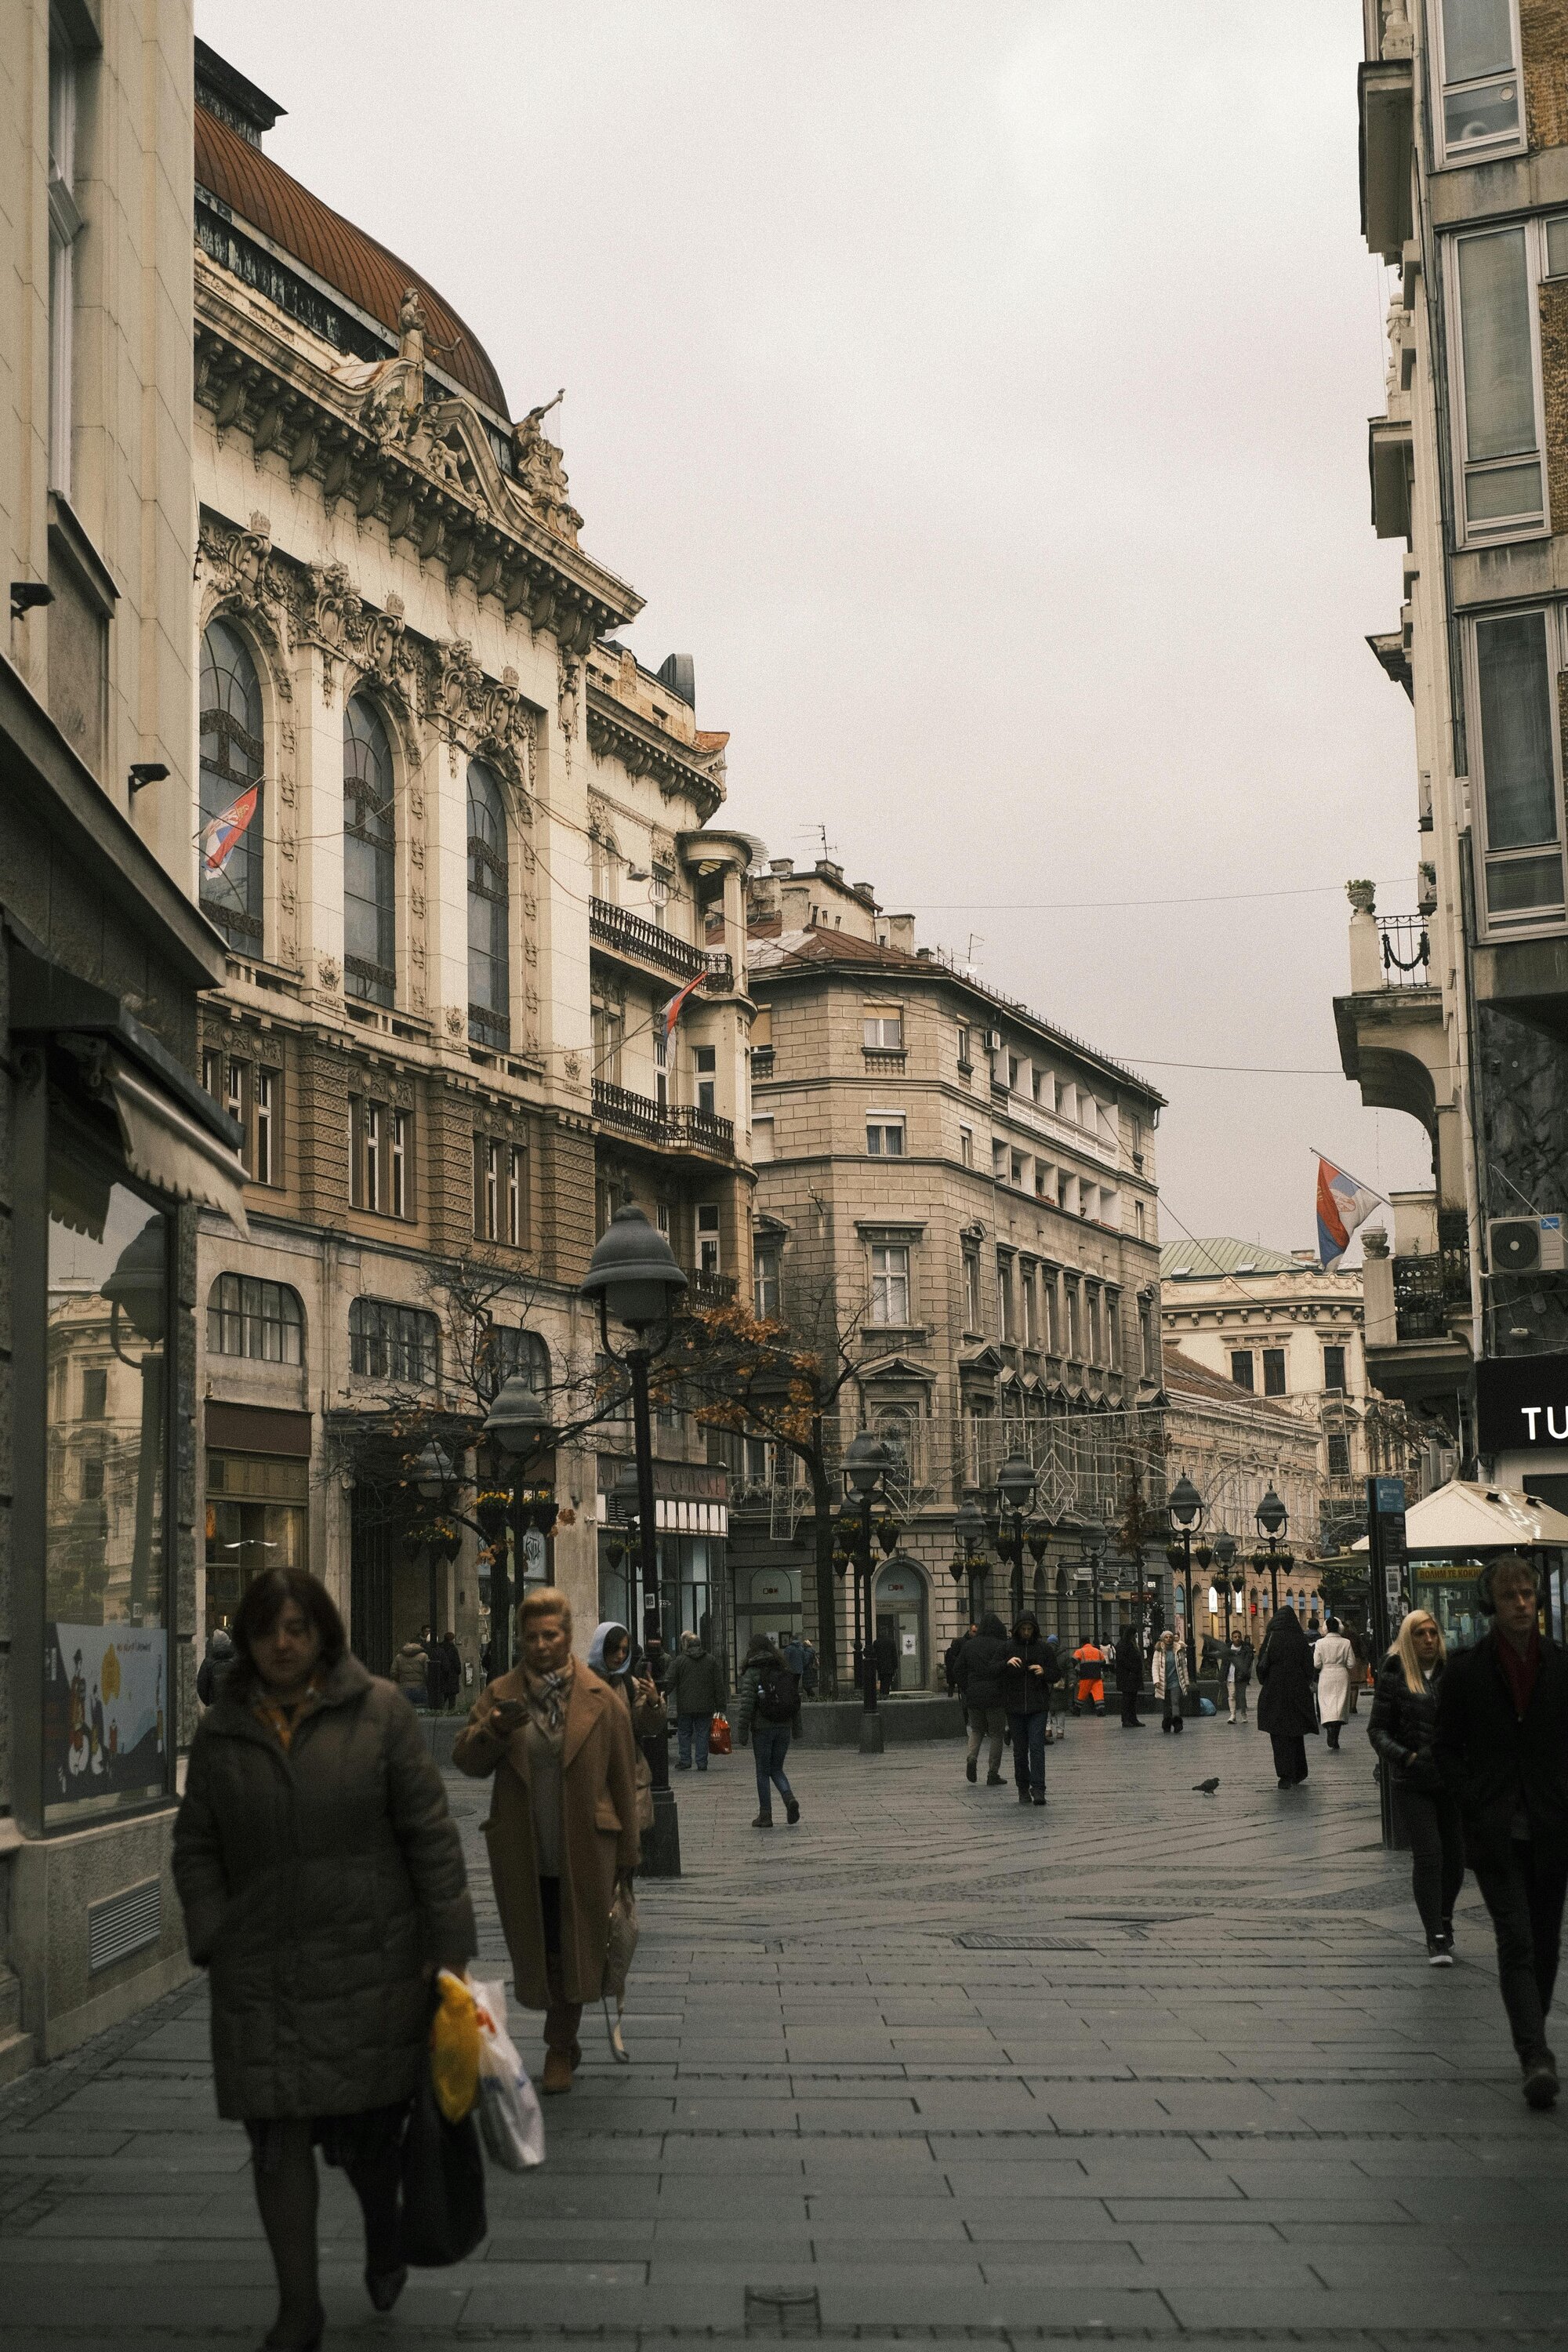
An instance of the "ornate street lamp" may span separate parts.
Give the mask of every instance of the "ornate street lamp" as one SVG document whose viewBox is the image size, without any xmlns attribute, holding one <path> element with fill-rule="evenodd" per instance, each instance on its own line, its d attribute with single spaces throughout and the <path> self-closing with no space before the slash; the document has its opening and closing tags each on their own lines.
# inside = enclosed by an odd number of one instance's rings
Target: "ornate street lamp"
<svg viewBox="0 0 1568 2352">
<path fill-rule="evenodd" d="M 1271 1584 L 1271 1622 L 1279 1608 L 1279 1577 L 1282 1568 L 1288 1573 L 1294 1564 L 1293 1555 L 1281 1548 L 1280 1538 L 1288 1533 L 1289 1518 L 1288 1509 L 1271 1485 L 1256 1509 L 1255 1516 L 1259 1531 L 1268 1543 L 1267 1563 L 1255 1559 L 1255 1565 L 1268 1567 Z"/>
<path fill-rule="evenodd" d="M 1207 1506 L 1190 1479 L 1184 1473 L 1170 1493 L 1168 1507 L 1178 1529 L 1181 1542 L 1185 1608 L 1185 1638 L 1191 1701 L 1195 1709 L 1197 1668 L 1194 1622 L 1192 1578 L 1194 1528 L 1205 1514 Z"/>
<path fill-rule="evenodd" d="M 954 1517 L 954 1536 L 969 1582 L 969 1622 L 978 1623 L 975 1579 L 985 1570 L 987 1535 L 984 1517 L 973 1496 L 966 1496 Z"/>
<path fill-rule="evenodd" d="M 874 1513 L 878 1487 L 893 1464 L 892 1452 L 882 1440 L 863 1430 L 852 1440 L 844 1455 L 843 1474 L 851 1496 L 839 1526 L 840 1538 L 855 1564 L 859 1592 L 863 1594 L 863 1608 L 858 1605 L 863 1705 L 859 1746 L 862 1754 L 882 1753 L 883 1729 L 878 1707 L 878 1687 L 874 1652 L 873 1592 L 875 1570 L 872 1545 Z"/>
<path fill-rule="evenodd" d="M 1081 1523 L 1079 1533 L 1082 1553 L 1089 1567 L 1091 1585 L 1092 1637 L 1097 1649 L 1100 1643 L 1100 1575 L 1108 1543 L 1108 1531 L 1103 1523 L 1089 1517 Z"/>
<path fill-rule="evenodd" d="M 510 1464 L 511 1554 L 520 1600 L 523 1580 L 523 1536 L 525 1518 L 526 1465 L 553 1448 L 556 1434 L 528 1377 L 520 1372 L 509 1376 L 493 1401 L 482 1430 Z M 507 1670 L 510 1659 L 512 1604 L 505 1545 L 496 1544 L 492 1556 L 490 1630 L 492 1670 L 497 1676 Z M 426 1456 L 440 1451 L 430 1445 L 421 1456 L 415 1474 L 422 1495 L 427 1495 Z"/>
<path fill-rule="evenodd" d="M 1013 1621 L 1015 1624 L 1023 1610 L 1024 1521 L 1034 1499 L 1037 1475 L 1027 1458 L 1016 1453 L 1004 1461 L 997 1474 L 998 1556 L 1012 1567 Z"/>
<path fill-rule="evenodd" d="M 1230 1644 L 1230 1630 L 1233 1570 L 1237 1549 L 1236 1539 L 1227 1533 L 1221 1533 L 1215 1538 L 1213 1547 L 1214 1557 L 1219 1571 L 1219 1582 L 1224 1597 L 1225 1639 L 1226 1649 Z"/>
</svg>

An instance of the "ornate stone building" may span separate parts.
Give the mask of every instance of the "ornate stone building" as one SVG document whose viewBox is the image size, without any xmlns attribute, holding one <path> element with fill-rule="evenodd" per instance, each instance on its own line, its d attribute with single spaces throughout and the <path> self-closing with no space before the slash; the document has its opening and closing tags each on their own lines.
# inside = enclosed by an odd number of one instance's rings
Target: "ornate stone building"
<svg viewBox="0 0 1568 2352">
<path fill-rule="evenodd" d="M 1077 1522 L 1123 1523 L 1133 1487 L 1145 1512 L 1163 1505 L 1157 1210 L 1153 1133 L 1163 1099 L 1147 1083 L 914 942 L 912 918 L 885 915 L 869 885 L 850 885 L 828 860 L 802 874 L 780 859 L 751 883 L 752 1146 L 758 1183 L 753 1286 L 759 1309 L 836 1328 L 856 1362 L 840 1397 L 837 1444 L 868 1427 L 888 1441 L 896 1463 L 889 1491 L 902 1530 L 899 1556 L 879 1572 L 873 1612 L 900 1644 L 900 1686 L 933 1686 L 970 1590 L 952 1578 L 954 1513 L 967 1496 L 988 1503 L 1004 1457 L 1023 1451 L 1040 1469 L 1039 1504 L 1057 1527 L 1040 1563 L 1026 1563 L 1026 1587 L 1054 1629 L 1086 1625 L 1090 1566 Z M 806 1522 L 809 1498 L 786 1454 L 755 1444 L 734 1451 L 746 1495 L 735 1516 L 736 1633 L 816 1622 Z M 991 1561 L 988 1605 L 1007 1607 L 1008 1570 Z M 1102 1580 L 1108 1595 L 1133 1571 L 1112 1558 Z"/>
<path fill-rule="evenodd" d="M 628 1190 L 658 1219 L 688 1267 L 718 1280 L 750 1260 L 742 842 L 709 827 L 724 797 L 724 736 L 698 730 L 689 659 L 651 676 L 609 636 L 642 600 L 585 550 L 545 403 L 517 422 L 484 349 L 433 287 L 279 169 L 260 144 L 279 109 L 199 43 L 195 124 L 195 444 L 201 805 L 192 834 L 259 798 L 221 864 L 190 852 L 190 885 L 228 948 L 225 983 L 202 1022 L 205 1083 L 244 1129 L 251 1240 L 243 1247 L 213 1223 L 200 1246 L 207 1623 L 227 1614 L 247 1574 L 273 1558 L 306 1559 L 341 1596 L 359 1651 L 378 1668 L 434 1610 L 474 1662 L 483 1624 L 473 1539 L 437 1570 L 400 1541 L 408 1508 L 394 1480 L 399 1436 L 427 1408 L 468 1409 L 499 1363 L 531 1369 L 553 1420 L 577 1433 L 552 1465 L 561 1513 L 548 1563 L 591 1622 L 599 1603 L 595 1528 L 618 1434 L 583 1425 L 597 1336 L 574 1297 L 600 1224 Z M 700 1449 L 682 1423 L 666 1421 L 659 1451 L 676 1464 Z M 722 1481 L 708 1480 L 702 1531 L 718 1543 Z M 699 983 L 665 1043 L 662 1008 L 690 980 Z"/>
<path fill-rule="evenodd" d="M 1568 620 L 1562 547 L 1568 548 L 1568 32 L 1556 5 L 1426 5 L 1364 0 L 1365 61 L 1360 72 L 1362 218 L 1368 247 L 1396 275 L 1388 318 L 1387 404 L 1368 427 L 1373 528 L 1405 549 L 1401 609 L 1368 645 L 1414 709 L 1417 911 L 1380 917 L 1371 881 L 1351 884 L 1350 992 L 1335 1002 L 1342 1065 L 1366 1103 L 1404 1110 L 1425 1127 L 1434 1154 L 1431 1187 L 1396 1199 L 1392 1245 L 1369 1246 L 1364 1274 L 1366 1352 L 1373 1385 L 1433 1416 L 1464 1458 L 1476 1456 L 1475 1360 L 1568 1351 L 1568 1278 L 1538 1221 L 1568 1209 L 1568 842 L 1563 735 Z M 1517 1457 L 1508 1475 L 1565 1468 Z"/>
</svg>

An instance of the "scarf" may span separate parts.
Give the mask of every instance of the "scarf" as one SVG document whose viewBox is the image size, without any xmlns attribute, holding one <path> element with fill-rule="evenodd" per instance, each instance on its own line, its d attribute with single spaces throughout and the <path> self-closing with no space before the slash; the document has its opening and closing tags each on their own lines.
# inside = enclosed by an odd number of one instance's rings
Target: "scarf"
<svg viewBox="0 0 1568 2352">
<path fill-rule="evenodd" d="M 569 1662 L 563 1669 L 553 1673 L 538 1675 L 528 1674 L 526 1679 L 528 1706 L 541 1729 L 552 1737 L 559 1735 L 563 1729 L 567 1702 L 573 1682 L 574 1665 Z"/>
<path fill-rule="evenodd" d="M 286 1753 L 289 1751 L 293 1735 L 304 1717 L 314 1708 L 325 1678 L 322 1670 L 318 1669 L 313 1674 L 300 1699 L 287 1710 L 258 1685 L 251 1704 L 252 1712 L 259 1721 L 276 1736 Z"/>
</svg>

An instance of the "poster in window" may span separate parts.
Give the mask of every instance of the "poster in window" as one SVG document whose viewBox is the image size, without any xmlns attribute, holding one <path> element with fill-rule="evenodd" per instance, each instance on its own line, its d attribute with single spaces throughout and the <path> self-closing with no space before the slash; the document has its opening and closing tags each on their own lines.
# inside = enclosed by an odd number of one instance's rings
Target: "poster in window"
<svg viewBox="0 0 1568 2352">
<path fill-rule="evenodd" d="M 49 1816 L 98 1801 L 158 1797 L 165 1786 L 167 1723 L 167 1634 L 163 1628 L 119 1622 L 91 1625 L 54 1620 L 47 1628 L 44 1720 L 46 1812 Z"/>
</svg>

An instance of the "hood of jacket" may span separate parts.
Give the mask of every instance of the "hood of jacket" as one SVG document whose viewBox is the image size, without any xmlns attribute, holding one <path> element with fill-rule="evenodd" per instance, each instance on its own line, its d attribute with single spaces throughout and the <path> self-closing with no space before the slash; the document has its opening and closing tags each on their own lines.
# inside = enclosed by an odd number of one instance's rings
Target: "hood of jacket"
<svg viewBox="0 0 1568 2352">
<path fill-rule="evenodd" d="M 984 1616 L 978 1630 L 983 1636 L 998 1641 L 1005 1641 L 1008 1638 L 1005 1628 L 999 1615 L 992 1612 Z"/>
<path fill-rule="evenodd" d="M 401 1656 L 411 1658 L 425 1654 L 424 1644 L 419 1641 L 411 1639 L 401 1645 L 399 1653 Z"/>
<path fill-rule="evenodd" d="M 629 1675 L 631 1664 L 630 1630 L 617 1621 L 603 1621 L 598 1624 L 589 1645 L 586 1662 L 591 1670 L 612 1686 L 619 1685 Z M 614 1635 L 623 1635 L 627 1641 L 626 1655 L 621 1666 L 613 1670 L 606 1668 L 605 1662 L 605 1652 L 608 1640 Z"/>
</svg>

